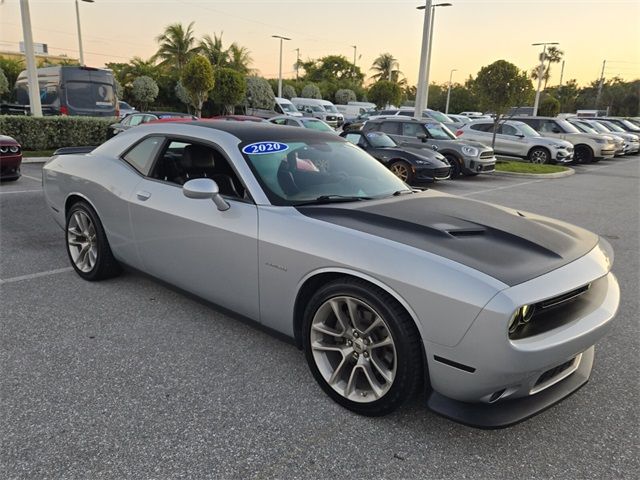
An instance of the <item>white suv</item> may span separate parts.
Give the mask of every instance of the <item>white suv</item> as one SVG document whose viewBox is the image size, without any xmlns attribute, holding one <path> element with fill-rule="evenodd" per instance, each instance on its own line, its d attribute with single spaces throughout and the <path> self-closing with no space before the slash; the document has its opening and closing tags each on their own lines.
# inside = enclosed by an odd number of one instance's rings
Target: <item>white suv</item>
<svg viewBox="0 0 640 480">
<path fill-rule="evenodd" d="M 615 140 L 611 137 L 597 134 L 583 133 L 566 120 L 553 117 L 516 117 L 512 120 L 518 120 L 527 124 L 543 136 L 562 139 L 571 142 L 574 146 L 574 158 L 579 163 L 590 163 L 593 161 L 598 161 L 603 158 L 614 158 L 616 149 Z"/>
<path fill-rule="evenodd" d="M 543 137 L 527 124 L 517 121 L 507 120 L 499 125 L 496 133 L 494 149 L 496 154 L 526 159 L 533 163 L 543 164 L 552 162 L 559 163 L 570 163 L 573 159 L 574 148 L 572 144 L 568 141 Z M 491 147 L 494 125 L 493 121 L 480 120 L 468 124 L 456 131 L 456 135 L 464 139 L 477 141 Z"/>
</svg>

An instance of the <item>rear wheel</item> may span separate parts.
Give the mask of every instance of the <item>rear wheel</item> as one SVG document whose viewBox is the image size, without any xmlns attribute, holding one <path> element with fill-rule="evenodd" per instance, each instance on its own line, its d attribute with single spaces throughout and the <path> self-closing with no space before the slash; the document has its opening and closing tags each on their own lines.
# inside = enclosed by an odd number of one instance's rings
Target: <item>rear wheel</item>
<svg viewBox="0 0 640 480">
<path fill-rule="evenodd" d="M 550 162 L 551 156 L 548 150 L 544 148 L 540 147 L 535 147 L 530 150 L 528 157 L 531 163 L 538 164 L 546 164 Z"/>
<path fill-rule="evenodd" d="M 384 415 L 396 409 L 416 390 L 422 378 L 422 360 L 419 335 L 411 318 L 401 306 L 387 293 L 358 279 L 346 278 L 329 283 L 320 288 L 308 303 L 304 317 L 303 343 L 307 360 L 314 377 L 326 393 L 339 404 L 357 413 L 370 416 Z"/>
<path fill-rule="evenodd" d="M 406 183 L 412 183 L 414 179 L 414 174 L 411 166 L 407 162 L 400 160 L 393 162 L 389 167 L 390 171 Z"/>
<path fill-rule="evenodd" d="M 75 271 L 85 280 L 96 281 L 112 277 L 118 274 L 121 270 L 119 265 L 113 256 L 101 223 L 97 215 L 90 205 L 83 201 L 78 201 L 69 208 L 66 219 L 66 244 L 68 256 Z"/>
<path fill-rule="evenodd" d="M 579 163 L 585 163 L 587 164 L 593 162 L 594 158 L 593 152 L 589 146 L 585 145 L 576 145 L 574 153 L 575 160 Z"/>
</svg>

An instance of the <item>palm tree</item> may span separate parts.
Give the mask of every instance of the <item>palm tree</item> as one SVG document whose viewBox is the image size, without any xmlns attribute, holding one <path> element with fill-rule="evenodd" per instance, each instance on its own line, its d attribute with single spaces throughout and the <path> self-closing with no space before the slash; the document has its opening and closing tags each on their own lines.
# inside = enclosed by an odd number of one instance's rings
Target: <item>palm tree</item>
<svg viewBox="0 0 640 480">
<path fill-rule="evenodd" d="M 549 79 L 550 75 L 550 67 L 552 63 L 559 63 L 562 59 L 564 52 L 555 46 L 551 46 L 546 50 L 545 59 L 547 62 L 546 73 L 546 77 L 543 78 L 545 82 L 544 86 L 545 90 L 547 87 L 547 83 Z"/>
<path fill-rule="evenodd" d="M 198 49 L 200 53 L 207 57 L 211 63 L 213 67 L 221 67 L 226 65 L 228 61 L 228 51 L 225 51 L 222 41 L 223 32 L 221 32 L 220 36 L 214 33 L 213 38 L 209 35 L 206 35 L 200 40 Z"/>
<path fill-rule="evenodd" d="M 155 39 L 159 44 L 158 52 L 155 54 L 154 59 L 161 59 L 160 65 L 165 66 L 176 67 L 179 71 L 185 66 L 189 59 L 197 50 L 194 46 L 195 40 L 193 29 L 193 21 L 185 29 L 183 25 L 179 23 L 172 24 L 166 27 L 164 32 Z"/>
<path fill-rule="evenodd" d="M 377 72 L 370 77 L 376 81 L 381 80 L 390 80 L 399 84 L 399 77 L 402 73 L 397 69 L 398 63 L 397 59 L 390 53 L 382 53 L 374 61 L 370 70 Z"/>
<path fill-rule="evenodd" d="M 232 43 L 227 51 L 228 62 L 228 66 L 242 74 L 248 74 L 252 72 L 250 66 L 253 60 L 248 49 L 245 47 L 239 46 L 236 42 Z"/>
</svg>

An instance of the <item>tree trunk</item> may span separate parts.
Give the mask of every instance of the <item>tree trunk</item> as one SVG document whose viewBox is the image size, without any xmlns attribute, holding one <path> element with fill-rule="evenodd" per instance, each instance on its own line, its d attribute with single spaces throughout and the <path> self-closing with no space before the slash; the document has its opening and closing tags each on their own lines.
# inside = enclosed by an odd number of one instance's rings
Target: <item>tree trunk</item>
<svg viewBox="0 0 640 480">
<path fill-rule="evenodd" d="M 496 114 L 494 121 L 493 131 L 491 148 L 494 149 L 496 136 L 498 127 L 499 125 L 501 115 L 500 114 Z"/>
</svg>

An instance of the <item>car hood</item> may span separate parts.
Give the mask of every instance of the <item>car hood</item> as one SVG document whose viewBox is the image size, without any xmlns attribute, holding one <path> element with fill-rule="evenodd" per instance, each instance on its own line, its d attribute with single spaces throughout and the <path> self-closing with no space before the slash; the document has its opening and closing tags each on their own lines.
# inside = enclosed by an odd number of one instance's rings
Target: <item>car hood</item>
<svg viewBox="0 0 640 480">
<path fill-rule="evenodd" d="M 0 134 L 0 142 L 4 145 L 11 145 L 9 146 L 15 145 L 19 145 L 19 143 L 13 138 L 9 136 Z"/>
<path fill-rule="evenodd" d="M 553 146 L 554 145 L 561 145 L 567 148 L 573 148 L 573 144 L 565 140 L 559 138 L 541 137 L 543 136 L 537 137 L 533 137 L 526 137 L 532 140 L 536 143 L 538 143 L 541 145 Z"/>
<path fill-rule="evenodd" d="M 607 133 L 607 134 L 599 134 L 585 133 L 582 132 L 578 133 L 566 133 L 565 135 L 570 136 L 568 137 L 576 136 L 580 136 L 584 138 L 588 138 L 594 140 L 608 139 L 612 142 L 614 141 L 611 135 Z"/>
<path fill-rule="evenodd" d="M 470 146 L 477 148 L 480 152 L 488 151 L 492 151 L 491 147 L 489 147 L 486 145 L 479 142 L 470 140 L 462 139 L 458 139 L 454 141 L 461 144 L 461 145 L 465 145 Z"/>
<path fill-rule="evenodd" d="M 409 154 L 424 160 L 431 162 L 434 166 L 439 167 L 450 166 L 445 163 L 445 159 L 442 155 L 430 148 L 426 147 L 423 148 L 406 145 L 401 148 L 393 147 L 386 147 L 380 148 L 380 150 L 391 153 L 400 155 Z"/>
<path fill-rule="evenodd" d="M 314 219 L 367 233 L 413 247 L 448 259 L 475 269 L 511 286 L 530 280 L 576 260 L 590 251 L 598 244 L 598 236 L 581 228 L 556 220 L 485 203 L 431 191 L 377 201 L 358 202 L 296 207 L 299 212 Z"/>
</svg>

